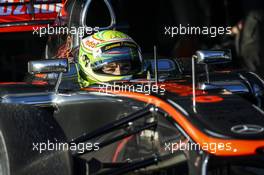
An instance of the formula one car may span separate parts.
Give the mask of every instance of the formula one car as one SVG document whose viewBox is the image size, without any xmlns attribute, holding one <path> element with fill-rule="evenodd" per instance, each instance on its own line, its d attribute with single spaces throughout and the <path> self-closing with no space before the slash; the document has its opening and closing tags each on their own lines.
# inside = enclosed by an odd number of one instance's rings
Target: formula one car
<svg viewBox="0 0 264 175">
<path fill-rule="evenodd" d="M 51 35 L 47 44 L 45 55 L 47 59 L 29 62 L 28 66 L 29 72 L 34 76 L 33 80 L 18 83 L 10 82 L 0 83 L 0 174 L 15 175 L 41 174 L 46 175 L 55 174 L 62 175 L 107 174 L 180 174 L 201 175 L 212 174 L 216 175 L 225 174 L 233 175 L 240 174 L 263 174 L 264 133 L 263 108 L 264 82 L 253 72 L 209 71 L 213 64 L 223 64 L 231 60 L 230 51 L 197 51 L 193 58 L 187 59 L 174 59 L 165 57 L 151 58 L 145 60 L 146 69 L 142 76 L 129 81 L 119 81 L 97 84 L 84 88 L 79 88 L 75 63 L 77 50 L 81 38 L 79 34 L 65 34 L 59 35 Z M 127 30 L 129 25 L 117 23 L 112 3 L 116 1 L 103 0 L 83 1 L 67 1 L 62 10 L 65 16 L 57 18 L 56 25 L 70 27 L 85 27 L 90 26 L 97 30 L 114 28 Z M 96 12 L 111 19 L 102 18 L 97 22 L 94 18 Z M 96 27 L 98 23 L 103 25 Z"/>
<path fill-rule="evenodd" d="M 212 64 L 230 61 L 230 51 L 198 51 L 192 60 L 193 75 L 184 74 L 182 64 L 176 60 L 162 58 L 147 60 L 152 75 L 147 78 L 139 78 L 134 80 L 95 85 L 80 89 L 75 86 L 69 87 L 69 82 L 74 83 L 73 79 L 76 75 L 74 64 L 68 65 L 68 59 L 56 59 L 33 61 L 29 62 L 29 72 L 34 74 L 45 73 L 58 73 L 57 81 L 33 81 L 29 83 L 2 83 L 0 88 L 1 92 L 0 119 L 0 144 L 1 152 L 0 156 L 1 174 L 123 174 L 127 173 L 144 174 L 225 174 L 263 174 L 264 126 L 262 105 L 263 87 L 263 81 L 255 74 L 248 72 L 235 72 L 211 74 L 195 74 L 195 69 L 200 64 L 208 66 Z M 178 72 L 176 76 L 170 76 L 172 72 Z"/>
</svg>

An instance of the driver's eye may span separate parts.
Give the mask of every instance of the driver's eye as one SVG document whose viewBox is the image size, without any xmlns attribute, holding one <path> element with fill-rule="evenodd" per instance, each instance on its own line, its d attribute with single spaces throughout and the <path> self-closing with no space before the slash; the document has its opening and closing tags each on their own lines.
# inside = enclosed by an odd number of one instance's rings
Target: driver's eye
<svg viewBox="0 0 264 175">
<path fill-rule="evenodd" d="M 116 68 L 106 67 L 108 68 L 104 68 L 105 71 L 115 71 Z"/>
<path fill-rule="evenodd" d="M 110 72 L 114 72 L 117 66 L 116 64 L 112 63 L 109 64 L 104 66 L 103 69 L 105 71 Z"/>
<path fill-rule="evenodd" d="M 106 69 L 114 69 L 118 66 L 115 64 L 109 63 L 111 64 L 109 64 L 103 67 Z"/>
</svg>

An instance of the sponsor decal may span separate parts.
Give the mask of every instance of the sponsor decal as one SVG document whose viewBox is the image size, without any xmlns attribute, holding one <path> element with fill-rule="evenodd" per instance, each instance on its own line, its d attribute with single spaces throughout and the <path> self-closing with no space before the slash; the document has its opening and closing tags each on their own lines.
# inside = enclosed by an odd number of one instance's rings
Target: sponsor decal
<svg viewBox="0 0 264 175">
<path fill-rule="evenodd" d="M 242 124 L 240 125 L 236 125 L 231 128 L 231 131 L 235 133 L 244 135 L 253 134 L 258 134 L 263 132 L 264 131 L 264 127 L 263 127 L 259 125 L 246 124 Z"/>
<path fill-rule="evenodd" d="M 223 101 L 223 98 L 218 96 L 212 96 L 206 95 L 208 96 L 197 96 L 196 98 L 196 102 L 203 103 L 211 103 Z"/>
<path fill-rule="evenodd" d="M 62 4 L 60 3 L 58 4 L 41 4 L 33 5 L 33 8 L 32 10 L 30 9 L 32 7 L 29 5 L 18 5 L 0 6 L 0 16 L 24 15 L 31 14 L 32 14 L 32 11 L 33 10 L 34 14 L 43 14 L 58 13 L 62 6 Z"/>
</svg>

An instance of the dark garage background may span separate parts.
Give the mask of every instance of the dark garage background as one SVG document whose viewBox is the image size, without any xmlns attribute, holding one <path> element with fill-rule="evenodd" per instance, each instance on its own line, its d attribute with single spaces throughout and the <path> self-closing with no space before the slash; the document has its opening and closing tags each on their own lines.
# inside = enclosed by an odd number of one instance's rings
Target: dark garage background
<svg viewBox="0 0 264 175">
<path fill-rule="evenodd" d="M 164 35 L 164 26 L 176 26 L 180 24 L 190 24 L 190 26 L 234 26 L 239 20 L 244 19 L 249 10 L 256 9 L 263 9 L 263 2 L 260 0 L 223 0 L 219 1 L 205 0 L 156 0 L 152 1 L 134 0 L 115 0 L 122 12 L 121 15 L 128 20 L 131 29 L 129 33 L 142 47 L 144 52 L 151 52 L 154 44 L 158 46 L 158 51 L 160 55 L 176 57 L 186 57 L 190 56 L 198 49 L 209 49 L 222 42 L 223 38 L 221 37 L 211 38 L 207 36 L 179 36 L 172 38 Z M 47 37 L 40 37 L 36 35 L 32 35 L 32 32 L 14 32 L 12 33 L 0 33 L 0 81 L 23 81 L 25 74 L 27 71 L 27 61 L 34 59 L 42 59 L 47 39 Z"/>
<path fill-rule="evenodd" d="M 48 37 L 43 37 L 41 38 L 35 35 L 32 35 L 32 32 L 22 32 L 18 33 L 1 33 L 0 36 L 1 40 L 0 45 L 0 82 L 3 81 L 23 81 L 25 74 L 27 71 L 27 63 L 29 60 L 36 59 L 41 59 L 43 55 L 47 38 Z"/>
</svg>

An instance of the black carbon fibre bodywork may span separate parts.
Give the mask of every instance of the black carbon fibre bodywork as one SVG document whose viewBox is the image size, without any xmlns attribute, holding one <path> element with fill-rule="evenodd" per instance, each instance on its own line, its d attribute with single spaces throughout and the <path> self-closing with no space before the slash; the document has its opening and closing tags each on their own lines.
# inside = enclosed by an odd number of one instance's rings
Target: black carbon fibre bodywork
<svg viewBox="0 0 264 175">
<path fill-rule="evenodd" d="M 56 125 L 65 136 L 65 142 L 76 142 L 80 137 L 87 138 L 87 142 L 93 142 L 97 141 L 101 143 L 102 147 L 99 151 L 90 151 L 78 158 L 79 154 L 68 150 L 67 154 L 73 155 L 74 167 L 79 167 L 72 170 L 78 174 L 84 174 L 88 171 L 87 164 L 91 167 L 90 174 L 96 174 L 114 172 L 113 170 L 105 170 L 102 167 L 115 167 L 115 163 L 119 163 L 123 162 L 127 159 L 133 159 L 133 166 L 135 169 L 157 163 L 156 160 L 163 162 L 168 162 L 164 165 L 158 165 L 148 171 L 154 172 L 161 168 L 165 168 L 169 171 L 168 167 L 172 167 L 176 168 L 184 162 L 188 163 L 189 174 L 204 174 L 205 168 L 206 171 L 218 166 L 218 157 L 204 152 L 200 155 L 198 151 L 191 151 L 187 152 L 177 151 L 177 154 L 164 151 L 165 144 L 188 140 L 195 143 L 188 134 L 188 129 L 182 127 L 182 123 L 178 123 L 178 121 L 169 117 L 166 111 L 161 110 L 160 114 L 153 114 L 140 117 L 137 122 L 127 121 L 127 124 L 116 127 L 114 125 L 122 119 L 134 114 L 138 111 L 143 109 L 149 104 L 131 97 L 124 97 L 117 94 L 99 92 L 95 89 L 100 89 L 100 86 L 94 86 L 92 90 L 77 89 L 74 84 L 72 90 L 69 85 L 72 80 L 68 78 L 66 73 L 58 93 L 54 92 L 53 85 L 43 83 L 33 84 L 20 83 L 14 84 L 7 83 L 1 85 L 3 95 L 1 95 L 1 103 L 10 104 L 35 106 L 37 108 L 51 112 L 55 120 L 51 121 L 50 125 Z M 209 137 L 217 139 L 230 140 L 235 140 L 262 141 L 264 138 L 264 132 L 245 134 L 236 133 L 232 131 L 233 126 L 248 125 L 260 126 L 264 123 L 262 107 L 262 82 L 255 75 L 244 72 L 231 73 L 218 73 L 216 76 L 211 78 L 211 83 L 217 85 L 217 88 L 205 90 L 197 89 L 197 98 L 202 97 L 202 102 L 197 101 L 196 111 L 193 110 L 192 101 L 193 98 L 190 77 L 181 75 L 175 80 L 166 80 L 158 83 L 164 85 L 166 90 L 165 93 L 153 93 L 149 95 L 167 103 L 175 109 L 199 130 Z M 143 138 L 140 133 L 144 126 L 148 126 L 147 121 L 154 115 L 159 116 L 154 118 L 157 123 L 156 130 L 159 135 L 158 143 L 155 141 L 149 141 Z M 99 137 L 95 134 L 95 138 L 89 138 L 88 135 L 92 133 L 99 133 L 105 129 L 110 123 L 113 123 L 113 129 Z M 258 155 L 247 157 L 248 161 L 256 162 L 261 161 L 262 147 L 255 151 Z M 122 174 L 123 173 L 135 170 L 127 167 L 131 166 L 123 164 Z M 122 82 L 135 86 L 138 84 L 143 84 L 142 79 L 138 82 Z M 129 137 L 132 137 L 122 148 L 120 153 L 120 144 Z M 216 97 L 220 99 L 219 101 L 206 101 L 208 97 Z M 220 166 L 226 166 L 230 164 L 235 164 L 240 161 L 235 160 Z M 201 159 L 198 167 L 194 165 L 197 158 Z M 222 157 L 223 160 L 232 158 L 232 156 Z M 203 164 L 209 160 L 211 161 L 207 165 Z M 137 160 L 143 158 L 146 162 Z M 98 170 L 98 160 L 101 167 Z M 153 127 L 155 123 L 148 123 Z M 52 170 L 48 166 L 47 172 Z M 201 77 L 199 82 L 203 82 Z M 135 154 L 135 150 L 139 151 Z M 155 157 L 151 157 L 154 153 Z"/>
<path fill-rule="evenodd" d="M 264 122 L 263 113 L 261 109 L 237 95 L 224 95 L 220 94 L 219 96 L 223 98 L 223 101 L 215 103 L 197 103 L 197 113 L 193 112 L 192 104 L 192 100 L 188 97 L 178 97 L 173 94 L 167 94 L 165 98 L 166 100 L 170 100 L 176 103 L 180 106 L 184 108 L 189 115 L 185 116 L 202 131 L 211 136 L 216 137 L 228 139 L 264 139 L 264 133 L 256 134 L 251 134 L 247 135 L 237 134 L 231 131 L 232 126 L 247 124 L 257 125 Z"/>
</svg>

